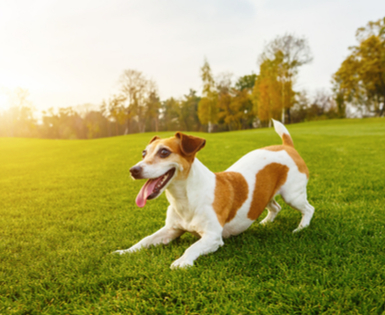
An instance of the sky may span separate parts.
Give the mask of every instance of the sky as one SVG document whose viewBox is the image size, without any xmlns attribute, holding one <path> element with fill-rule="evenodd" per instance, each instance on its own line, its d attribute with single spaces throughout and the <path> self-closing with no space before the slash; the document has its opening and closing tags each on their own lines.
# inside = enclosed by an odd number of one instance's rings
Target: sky
<svg viewBox="0 0 385 315">
<path fill-rule="evenodd" d="M 75 106 L 89 103 L 97 106 L 117 91 L 120 76 L 125 69 L 134 69 L 142 72 L 146 77 L 155 81 L 162 100 L 172 97 L 181 98 L 192 89 L 201 92 L 200 68 L 206 57 L 215 76 L 226 71 L 232 73 L 234 79 L 253 72 L 258 73 L 258 57 L 267 43 L 276 37 L 288 33 L 307 38 L 314 58 L 311 64 L 301 67 L 295 87 L 298 91 L 307 90 L 311 93 L 321 89 L 331 91 L 331 77 L 349 53 L 348 47 L 356 44 L 355 33 L 358 28 L 385 16 L 385 1 L 381 0 L 317 0 L 248 0 L 125 0 L 93 1 L 79 0 L 54 1 L 50 0 L 0 0 L 0 109 L 8 108 L 10 94 L 18 87 L 29 90 L 29 102 L 39 111 L 51 108 Z"/>
</svg>

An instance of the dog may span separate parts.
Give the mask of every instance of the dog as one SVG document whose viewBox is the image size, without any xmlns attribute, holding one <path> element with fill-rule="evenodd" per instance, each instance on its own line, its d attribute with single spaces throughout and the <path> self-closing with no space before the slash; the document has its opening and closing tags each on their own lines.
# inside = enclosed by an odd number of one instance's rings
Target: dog
<svg viewBox="0 0 385 315">
<path fill-rule="evenodd" d="M 277 121 L 273 120 L 275 130 L 282 139 L 283 144 L 271 146 L 255 150 L 245 155 L 224 172 L 213 173 L 196 158 L 196 153 L 205 147 L 205 139 L 177 132 L 174 137 L 164 139 L 154 136 L 142 154 L 142 160 L 130 169 L 131 176 L 135 179 L 148 179 L 137 196 L 136 203 L 139 207 L 144 207 L 147 201 L 158 197 L 165 191 L 169 204 L 165 226 L 155 233 L 146 237 L 128 249 L 114 252 L 120 254 L 131 253 L 150 245 L 167 244 L 188 231 L 200 237 L 181 257 L 172 263 L 171 268 L 182 268 L 191 266 L 198 257 L 215 251 L 224 244 L 223 239 L 243 232 L 255 221 L 267 207 L 268 213 L 261 225 L 273 221 L 281 209 L 280 205 L 273 198 L 280 193 L 285 202 L 302 213 L 302 218 L 298 227 L 292 232 L 297 232 L 309 225 L 315 209 L 307 200 L 307 187 L 309 172 L 304 161 L 295 149 L 291 136 L 285 126 Z"/>
</svg>

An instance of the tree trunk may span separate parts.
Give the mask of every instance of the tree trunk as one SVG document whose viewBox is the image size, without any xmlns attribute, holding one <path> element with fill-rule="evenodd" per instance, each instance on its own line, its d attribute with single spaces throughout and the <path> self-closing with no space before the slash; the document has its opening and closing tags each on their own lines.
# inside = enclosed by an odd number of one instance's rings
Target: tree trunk
<svg viewBox="0 0 385 315">
<path fill-rule="evenodd" d="M 282 111 L 281 120 L 284 125 L 285 123 L 285 109 L 283 106 Z"/>
<path fill-rule="evenodd" d="M 130 132 L 130 119 L 127 119 L 126 122 L 126 127 L 125 134 L 129 134 Z"/>
<path fill-rule="evenodd" d="M 285 124 L 285 111 L 284 96 L 285 96 L 284 93 L 284 85 L 283 81 L 281 81 L 282 91 L 281 90 L 282 98 L 282 119 L 281 119 L 283 124 Z"/>
<path fill-rule="evenodd" d="M 385 95 L 384 93 L 383 99 L 382 108 L 381 108 L 379 116 L 382 117 L 384 115 L 385 105 Z"/>
<path fill-rule="evenodd" d="M 143 120 L 141 128 L 141 133 L 145 133 L 146 125 L 146 123 L 144 119 Z"/>
<path fill-rule="evenodd" d="M 287 123 L 290 124 L 291 122 L 291 117 L 290 108 L 287 108 Z"/>
</svg>

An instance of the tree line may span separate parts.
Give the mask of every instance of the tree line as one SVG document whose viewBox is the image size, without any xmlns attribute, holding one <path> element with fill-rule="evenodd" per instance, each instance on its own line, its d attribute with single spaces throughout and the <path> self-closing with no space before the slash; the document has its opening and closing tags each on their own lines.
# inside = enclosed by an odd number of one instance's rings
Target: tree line
<svg viewBox="0 0 385 315">
<path fill-rule="evenodd" d="M 288 34 L 279 36 L 267 44 L 258 59 L 259 72 L 247 74 L 234 81 L 230 73 L 213 74 L 209 62 L 205 60 L 200 72 L 203 86 L 201 93 L 191 89 L 186 95 L 179 99 L 171 97 L 165 100 L 160 100 L 155 82 L 147 78 L 142 72 L 132 69 L 124 70 L 120 78 L 118 92 L 103 101 L 98 108 L 77 108 L 69 107 L 42 111 L 38 119 L 28 99 L 28 91 L 20 88 L 13 91 L 12 106 L 7 110 L 0 113 L 0 136 L 34 137 L 60 139 L 87 139 L 153 131 L 201 131 L 216 132 L 246 129 L 268 126 L 273 118 L 287 123 L 347 117 L 347 105 L 361 115 L 384 116 L 385 104 L 385 17 L 358 29 L 356 35 L 358 45 L 349 48 L 350 53 L 332 77 L 333 88 L 331 92 L 319 90 L 311 98 L 306 91 L 295 91 L 294 86 L 297 79 L 300 67 L 312 61 L 312 56 L 307 39 Z"/>
</svg>

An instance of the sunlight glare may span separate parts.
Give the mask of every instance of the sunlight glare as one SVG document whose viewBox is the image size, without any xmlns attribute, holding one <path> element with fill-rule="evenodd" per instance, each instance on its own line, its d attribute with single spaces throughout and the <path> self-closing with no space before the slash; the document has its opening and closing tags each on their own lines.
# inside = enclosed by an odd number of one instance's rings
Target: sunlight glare
<svg viewBox="0 0 385 315">
<path fill-rule="evenodd" d="M 4 111 L 4 110 L 8 109 L 9 105 L 9 100 L 8 95 L 7 95 L 2 91 L 0 89 L 0 111 Z"/>
</svg>

